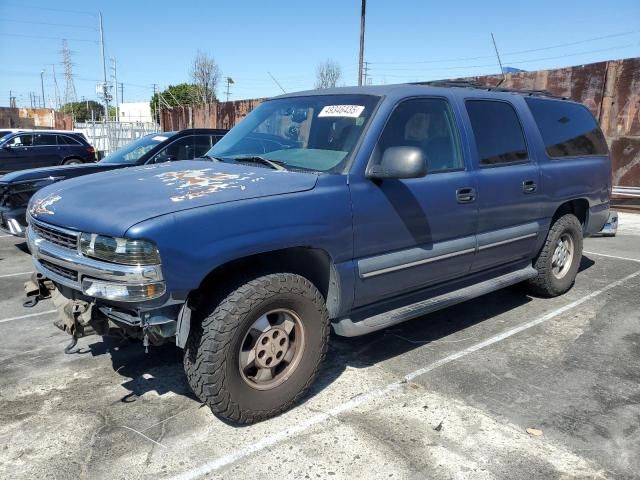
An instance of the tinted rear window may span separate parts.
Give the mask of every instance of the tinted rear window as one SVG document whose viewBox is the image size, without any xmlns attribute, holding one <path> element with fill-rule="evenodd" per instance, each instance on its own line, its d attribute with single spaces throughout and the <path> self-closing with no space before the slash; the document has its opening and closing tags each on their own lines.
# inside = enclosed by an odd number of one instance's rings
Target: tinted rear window
<svg viewBox="0 0 640 480">
<path fill-rule="evenodd" d="M 61 145 L 74 145 L 76 146 L 81 144 L 80 141 L 73 138 L 69 136 L 63 135 L 58 135 L 58 144 Z"/>
<path fill-rule="evenodd" d="M 595 120 L 586 107 L 578 104 L 566 102 L 531 98 L 525 98 L 540 131 L 547 153 L 551 157 L 571 157 L 595 155 L 605 155 L 609 152 L 605 139 Z"/>
<path fill-rule="evenodd" d="M 468 100 L 465 105 L 470 118 L 480 160 L 480 164 L 484 166 L 516 163 L 528 160 L 526 144 L 521 125 L 514 109 L 510 104 L 504 102 L 481 100 Z"/>
</svg>

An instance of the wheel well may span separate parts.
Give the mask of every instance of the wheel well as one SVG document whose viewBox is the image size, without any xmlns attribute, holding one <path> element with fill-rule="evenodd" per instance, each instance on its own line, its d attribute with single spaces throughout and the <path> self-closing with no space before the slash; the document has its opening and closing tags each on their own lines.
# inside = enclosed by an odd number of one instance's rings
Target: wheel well
<svg viewBox="0 0 640 480">
<path fill-rule="evenodd" d="M 285 249 L 252 255 L 231 261 L 216 268 L 206 276 L 196 291 L 191 293 L 192 308 L 197 309 L 203 302 L 210 303 L 219 301 L 240 285 L 252 279 L 262 275 L 283 272 L 297 274 L 304 277 L 313 283 L 326 300 L 329 313 L 338 306 L 337 284 L 336 277 L 331 258 L 324 250 L 305 247 L 293 247 Z"/>
<path fill-rule="evenodd" d="M 584 228 L 586 225 L 589 206 L 588 201 L 584 199 L 576 199 L 574 200 L 568 201 L 559 206 L 553 216 L 552 223 L 563 215 L 567 214 L 571 214 L 575 215 L 583 226 Z"/>
</svg>

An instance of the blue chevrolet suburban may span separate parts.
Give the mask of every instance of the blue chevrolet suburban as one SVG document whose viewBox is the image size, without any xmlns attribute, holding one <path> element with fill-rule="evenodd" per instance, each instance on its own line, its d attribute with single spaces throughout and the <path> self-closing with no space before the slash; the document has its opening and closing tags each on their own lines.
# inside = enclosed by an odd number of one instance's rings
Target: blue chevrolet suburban
<svg viewBox="0 0 640 480">
<path fill-rule="evenodd" d="M 142 340 L 145 346 L 171 341 L 184 349 L 184 366 L 191 389 L 219 416 L 240 423 L 251 423 L 276 415 L 299 400 L 316 376 L 327 349 L 331 325 L 338 336 L 363 335 L 517 283 L 525 283 L 533 294 L 550 297 L 562 294 L 572 287 L 580 263 L 583 237 L 598 232 L 608 219 L 612 172 L 605 139 L 591 113 L 580 104 L 536 92 L 444 85 L 377 86 L 320 90 L 283 95 L 260 104 L 207 153 L 208 161 L 181 161 L 116 170 L 54 184 L 37 192 L 29 203 L 27 237 L 40 283 L 46 278 L 61 315 L 57 325 L 77 338 L 93 332 L 104 336 L 115 332 Z"/>
</svg>

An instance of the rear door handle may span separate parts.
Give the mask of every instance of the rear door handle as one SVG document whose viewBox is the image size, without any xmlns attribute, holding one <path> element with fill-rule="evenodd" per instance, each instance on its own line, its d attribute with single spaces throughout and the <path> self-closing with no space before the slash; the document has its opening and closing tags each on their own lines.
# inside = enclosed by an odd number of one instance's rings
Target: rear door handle
<svg viewBox="0 0 640 480">
<path fill-rule="evenodd" d="M 524 193 L 532 193 L 536 192 L 537 188 L 537 184 L 532 180 L 527 180 L 522 182 L 522 189 Z"/>
<path fill-rule="evenodd" d="M 463 187 L 456 190 L 456 199 L 458 203 L 470 203 L 474 201 L 476 196 L 475 189 L 471 187 Z"/>
</svg>

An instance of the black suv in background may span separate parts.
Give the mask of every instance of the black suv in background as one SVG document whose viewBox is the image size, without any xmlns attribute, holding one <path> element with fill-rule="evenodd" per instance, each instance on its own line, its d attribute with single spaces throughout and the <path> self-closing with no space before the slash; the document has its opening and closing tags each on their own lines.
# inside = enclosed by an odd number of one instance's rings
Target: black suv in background
<svg viewBox="0 0 640 480">
<path fill-rule="evenodd" d="M 10 173 L 0 177 L 0 230 L 19 236 L 24 236 L 26 225 L 25 213 L 27 204 L 32 195 L 41 188 L 52 183 L 71 178 L 99 172 L 133 166 L 170 161 L 187 160 L 202 156 L 226 134 L 227 130 L 221 129 L 187 129 L 176 132 L 165 132 L 146 135 L 128 144 L 96 163 L 57 166 L 45 168 L 38 168 Z"/>
<path fill-rule="evenodd" d="M 0 175 L 10 172 L 33 168 L 60 165 L 66 165 L 93 162 L 97 161 L 94 147 L 90 145 L 82 134 L 73 132 L 39 131 L 35 130 L 8 134 L 0 138 Z"/>
</svg>

